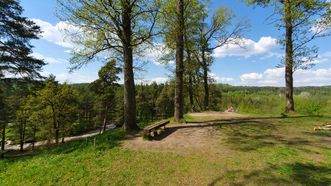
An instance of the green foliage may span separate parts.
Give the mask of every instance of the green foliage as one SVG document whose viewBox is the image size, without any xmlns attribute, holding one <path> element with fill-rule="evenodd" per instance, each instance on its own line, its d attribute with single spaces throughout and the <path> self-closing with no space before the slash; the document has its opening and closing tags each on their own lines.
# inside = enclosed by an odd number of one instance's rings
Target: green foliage
<svg viewBox="0 0 331 186">
<path fill-rule="evenodd" d="M 77 120 L 77 101 L 78 95 L 76 91 L 71 87 L 65 84 L 61 85 L 51 79 L 50 79 L 45 82 L 45 87 L 35 93 L 35 96 L 31 96 L 28 104 L 33 103 L 32 107 L 34 112 L 31 116 L 30 120 L 43 124 L 40 129 L 44 139 L 45 138 L 50 140 L 54 139 L 58 142 L 59 138 L 69 135 L 74 126 L 74 124 Z"/>
<path fill-rule="evenodd" d="M 223 92 L 221 101 L 218 108 L 222 111 L 226 110 L 230 106 L 234 107 L 235 110 L 239 112 L 246 113 L 268 115 L 273 115 L 282 113 L 283 109 L 285 105 L 285 98 L 283 95 L 283 88 L 265 87 L 235 87 L 224 85 L 222 85 L 221 88 Z M 303 87 L 299 88 L 294 88 L 295 93 L 296 109 L 298 113 L 310 115 L 329 115 L 330 101 L 331 95 L 330 91 L 330 87 Z"/>
<path fill-rule="evenodd" d="M 176 10 L 177 4 L 177 0 L 171 0 L 167 1 L 164 1 L 161 11 L 161 15 L 159 21 L 158 19 L 158 24 L 163 34 L 164 41 L 169 48 L 174 50 L 176 47 L 176 41 L 177 29 L 179 25 L 177 23 L 178 19 Z M 187 45 L 193 45 L 194 39 L 194 34 L 196 34 L 198 30 L 198 24 L 202 17 L 207 16 L 206 12 L 204 11 L 205 5 L 197 0 L 184 0 L 184 16 L 185 20 L 184 25 L 184 32 L 186 36 L 185 41 Z"/>
<path fill-rule="evenodd" d="M 32 46 L 29 42 L 33 39 L 38 39 L 38 36 L 41 32 L 39 27 L 32 21 L 22 16 L 23 10 L 18 1 L 14 0 L 2 0 L 0 3 L 0 9 L 1 13 L 0 20 L 0 74 L 0 80 L 5 77 L 5 73 L 14 74 L 16 75 L 19 74 L 33 78 L 36 77 L 41 77 L 39 72 L 45 64 L 42 60 L 37 59 L 31 56 L 32 52 Z"/>
<path fill-rule="evenodd" d="M 111 62 L 106 63 L 106 65 L 102 67 L 99 71 L 98 76 L 99 74 L 99 79 L 96 80 L 90 84 L 90 90 L 96 94 L 95 104 L 94 106 L 97 113 L 98 113 L 95 118 L 95 121 L 99 127 L 100 125 L 102 129 L 105 130 L 106 126 L 110 122 L 110 118 L 112 118 L 114 122 L 115 121 L 114 116 L 115 118 L 116 106 L 118 103 L 118 101 L 115 96 L 116 86 L 118 86 L 117 82 L 119 79 L 118 75 L 121 71 L 121 69 L 117 67 L 116 66 L 116 61 L 114 60 L 109 61 Z"/>
<path fill-rule="evenodd" d="M 156 104 L 157 111 L 163 118 L 171 116 L 173 116 L 174 112 L 174 96 L 175 98 L 174 92 L 174 88 L 175 88 L 173 83 L 171 83 L 165 85 L 162 91 L 157 99 Z"/>
<path fill-rule="evenodd" d="M 139 51 L 139 45 L 151 40 L 151 38 L 154 34 L 154 28 L 157 17 L 160 4 L 159 0 L 115 1 L 102 0 L 98 1 L 82 0 L 57 0 L 57 16 L 80 29 L 72 33 L 67 33 L 75 44 L 83 46 L 82 49 L 76 49 L 72 51 L 72 57 L 70 61 L 73 64 L 72 69 L 80 68 L 83 65 L 87 63 L 100 61 L 107 62 L 111 59 L 123 59 L 124 45 L 127 45 L 137 52 Z M 130 26 L 128 27 L 123 25 L 123 17 L 128 17 L 124 14 L 136 15 L 131 17 L 130 18 Z M 101 58 L 98 53 L 109 54 L 106 58 Z M 130 33 L 130 42 L 124 33 Z"/>
</svg>

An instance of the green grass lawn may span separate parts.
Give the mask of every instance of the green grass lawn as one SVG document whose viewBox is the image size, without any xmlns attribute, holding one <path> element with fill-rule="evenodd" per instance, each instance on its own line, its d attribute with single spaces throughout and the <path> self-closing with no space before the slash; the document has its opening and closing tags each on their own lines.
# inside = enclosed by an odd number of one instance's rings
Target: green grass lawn
<svg viewBox="0 0 331 186">
<path fill-rule="evenodd" d="M 219 135 L 221 135 L 218 150 L 213 149 L 209 151 L 222 152 L 207 156 L 203 153 L 182 154 L 174 152 L 163 152 L 126 149 L 119 144 L 125 139 L 126 134 L 119 129 L 98 136 L 95 148 L 92 142 L 81 141 L 71 142 L 59 146 L 37 151 L 33 154 L 17 157 L 8 157 L 0 161 L 0 185 L 129 185 L 331 185 L 331 132 L 314 132 L 312 127 L 324 124 L 331 119 L 327 117 L 292 117 L 288 118 L 268 118 L 251 120 L 247 119 L 237 119 L 232 121 L 220 122 L 216 127 Z M 195 118 L 187 118 L 192 122 Z"/>
</svg>

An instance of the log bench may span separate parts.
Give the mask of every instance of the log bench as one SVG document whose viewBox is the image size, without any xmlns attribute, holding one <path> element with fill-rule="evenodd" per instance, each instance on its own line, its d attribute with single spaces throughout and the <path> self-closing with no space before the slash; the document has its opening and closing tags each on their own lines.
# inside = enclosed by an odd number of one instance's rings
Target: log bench
<svg viewBox="0 0 331 186">
<path fill-rule="evenodd" d="M 159 134 L 158 131 L 165 130 L 165 126 L 170 123 L 170 120 L 166 119 L 167 120 L 163 120 L 155 123 L 151 125 L 144 128 L 144 136 L 148 137 L 150 137 L 148 138 L 153 137 L 157 134 Z"/>
<path fill-rule="evenodd" d="M 314 131 L 318 131 L 323 130 L 331 131 L 331 125 L 326 125 L 322 127 L 316 127 L 315 126 Z"/>
</svg>

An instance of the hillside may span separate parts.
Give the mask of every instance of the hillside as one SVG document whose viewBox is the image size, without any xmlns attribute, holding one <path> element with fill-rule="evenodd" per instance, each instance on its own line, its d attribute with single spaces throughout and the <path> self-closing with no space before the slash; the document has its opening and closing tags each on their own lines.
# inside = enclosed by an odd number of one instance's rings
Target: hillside
<svg viewBox="0 0 331 186">
<path fill-rule="evenodd" d="M 150 185 L 232 185 L 250 184 L 271 185 L 328 185 L 331 181 L 331 150 L 330 141 L 331 133 L 318 133 L 312 131 L 313 127 L 320 125 L 330 120 L 330 118 L 306 117 L 296 117 L 288 118 L 267 118 L 245 119 L 243 118 L 216 122 L 212 125 L 196 127 L 171 127 L 156 140 L 133 142 L 140 138 L 135 135 L 127 135 L 120 129 L 113 130 L 97 137 L 95 148 L 92 141 L 76 141 L 45 149 L 41 149 L 33 153 L 16 157 L 9 157 L 0 161 L 0 185 Z M 206 120 L 208 118 L 187 116 L 189 122 Z"/>
</svg>

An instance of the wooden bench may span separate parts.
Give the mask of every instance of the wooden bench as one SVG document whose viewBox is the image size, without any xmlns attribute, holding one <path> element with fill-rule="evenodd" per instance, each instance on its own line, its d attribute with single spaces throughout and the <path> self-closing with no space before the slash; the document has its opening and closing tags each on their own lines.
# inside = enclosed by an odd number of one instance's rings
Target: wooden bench
<svg viewBox="0 0 331 186">
<path fill-rule="evenodd" d="M 155 123 L 151 125 L 144 128 L 144 135 L 149 137 L 153 137 L 157 134 L 159 134 L 159 132 L 157 131 L 165 130 L 165 126 L 170 123 L 170 120 L 166 119 L 168 120 L 163 120 Z"/>
</svg>

